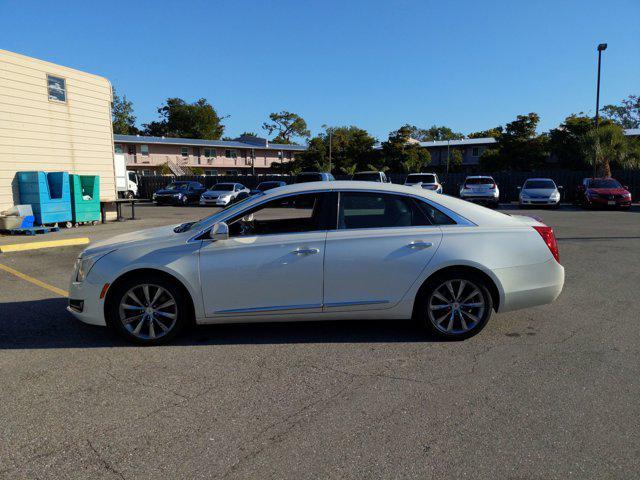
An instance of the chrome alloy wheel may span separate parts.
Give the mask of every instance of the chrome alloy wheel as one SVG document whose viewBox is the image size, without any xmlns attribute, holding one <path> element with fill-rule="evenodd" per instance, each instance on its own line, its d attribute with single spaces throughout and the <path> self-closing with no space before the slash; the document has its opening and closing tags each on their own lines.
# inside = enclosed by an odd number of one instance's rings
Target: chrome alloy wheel
<svg viewBox="0 0 640 480">
<path fill-rule="evenodd" d="M 123 296 L 119 305 L 119 318 L 126 330 L 135 337 L 144 340 L 154 340 L 163 337 L 172 330 L 176 323 L 178 312 L 176 301 L 172 294 L 164 288 L 154 284 L 141 284 L 130 289 Z"/>
<path fill-rule="evenodd" d="M 475 328 L 482 320 L 486 309 L 485 299 L 481 288 L 469 280 L 457 279 L 452 279 L 444 282 L 434 289 L 428 301 L 428 315 L 430 321 L 436 329 L 445 334 L 452 335 L 464 334 Z"/>
</svg>

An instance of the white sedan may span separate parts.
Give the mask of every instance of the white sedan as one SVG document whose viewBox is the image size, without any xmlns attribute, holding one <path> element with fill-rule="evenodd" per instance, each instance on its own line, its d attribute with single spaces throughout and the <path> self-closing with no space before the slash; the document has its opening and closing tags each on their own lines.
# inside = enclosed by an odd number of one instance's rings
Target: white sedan
<svg viewBox="0 0 640 480">
<path fill-rule="evenodd" d="M 493 311 L 502 312 L 550 303 L 562 292 L 565 271 L 559 262 L 557 243 L 551 228 L 529 217 L 505 215 L 465 201 L 426 190 L 390 184 L 333 181 L 297 184 L 274 189 L 230 206 L 198 222 L 162 227 L 118 236 L 87 248 L 79 257 L 70 283 L 68 310 L 85 323 L 110 326 L 132 341 L 144 344 L 167 342 L 192 322 L 206 324 L 334 319 L 418 319 L 435 337 L 461 339 L 477 334 L 485 325 Z"/>
<path fill-rule="evenodd" d="M 243 185 L 238 183 L 218 183 L 201 194 L 199 204 L 203 206 L 208 205 L 225 206 L 248 197 L 250 193 L 249 189 Z"/>
</svg>

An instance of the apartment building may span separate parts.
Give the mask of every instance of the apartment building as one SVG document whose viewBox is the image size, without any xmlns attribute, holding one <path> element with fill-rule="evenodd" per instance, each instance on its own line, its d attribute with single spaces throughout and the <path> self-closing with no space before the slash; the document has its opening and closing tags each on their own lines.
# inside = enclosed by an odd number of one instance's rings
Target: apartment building
<svg viewBox="0 0 640 480">
<path fill-rule="evenodd" d="M 114 146 L 115 154 L 124 154 L 128 170 L 134 170 L 143 175 L 159 174 L 164 171 L 179 175 L 195 171 L 207 175 L 238 175 L 256 173 L 271 173 L 273 164 L 294 160 L 296 152 L 305 151 L 307 146 L 277 144 L 271 143 L 267 139 L 246 135 L 231 141 L 142 136 L 136 135 L 114 135 Z"/>
</svg>

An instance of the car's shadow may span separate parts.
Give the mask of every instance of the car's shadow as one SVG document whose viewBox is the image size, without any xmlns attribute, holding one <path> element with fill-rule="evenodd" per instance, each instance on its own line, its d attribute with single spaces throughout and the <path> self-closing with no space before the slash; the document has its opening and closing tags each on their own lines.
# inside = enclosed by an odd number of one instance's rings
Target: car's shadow
<svg viewBox="0 0 640 480">
<path fill-rule="evenodd" d="M 324 343 L 365 343 L 422 342 L 431 341 L 426 332 L 413 322 L 399 321 L 362 320 L 358 321 L 333 321 L 247 324 L 200 326 L 193 327 L 171 344 L 180 346 L 201 345 Z M 53 298 L 37 301 L 7 302 L 0 304 L 0 349 L 94 348 L 134 346 L 105 328 L 83 324 L 66 311 L 66 299 Z"/>
</svg>

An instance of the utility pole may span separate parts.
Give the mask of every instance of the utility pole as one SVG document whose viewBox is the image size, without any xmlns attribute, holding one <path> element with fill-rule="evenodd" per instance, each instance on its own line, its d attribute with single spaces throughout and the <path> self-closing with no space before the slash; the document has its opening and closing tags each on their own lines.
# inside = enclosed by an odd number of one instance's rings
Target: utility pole
<svg viewBox="0 0 640 480">
<path fill-rule="evenodd" d="M 448 181 L 449 168 L 450 156 L 450 139 L 447 139 L 447 154 L 446 173 L 446 177 Z"/>
<path fill-rule="evenodd" d="M 597 135 L 597 131 L 599 126 L 599 111 L 600 89 L 601 67 L 601 57 L 602 51 L 607 49 L 607 43 L 603 43 L 598 45 L 597 49 L 598 53 L 597 81 L 596 108 L 595 118 L 596 138 L 596 151 L 594 155 L 593 170 L 593 178 L 596 178 L 597 174 L 597 165 L 599 145 L 599 139 Z"/>
</svg>

